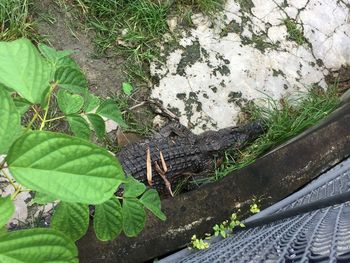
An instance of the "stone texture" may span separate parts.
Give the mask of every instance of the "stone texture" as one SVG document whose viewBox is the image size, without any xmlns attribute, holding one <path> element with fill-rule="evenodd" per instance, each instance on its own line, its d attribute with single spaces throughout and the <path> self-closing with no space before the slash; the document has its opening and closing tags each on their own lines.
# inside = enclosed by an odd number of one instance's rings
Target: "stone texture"
<svg viewBox="0 0 350 263">
<path fill-rule="evenodd" d="M 247 101 L 253 100 L 258 103 L 265 103 L 260 99 L 269 96 L 276 99 L 306 90 L 313 85 L 326 86 L 325 77 L 330 73 L 350 64 L 350 40 L 349 3 L 345 1 L 311 0 L 286 1 L 264 0 L 240 1 L 245 4 L 241 6 L 238 1 L 228 0 L 223 14 L 213 21 L 201 14 L 195 14 L 192 18 L 195 27 L 181 32 L 178 44 L 164 43 L 162 55 L 164 61 L 151 63 L 151 73 L 159 81 L 153 88 L 151 96 L 162 101 L 163 105 L 172 109 L 180 115 L 180 121 L 197 133 L 210 129 L 220 129 L 237 123 L 239 113 Z M 284 19 L 289 19 L 300 31 L 301 43 L 296 42 L 284 23 Z"/>
</svg>

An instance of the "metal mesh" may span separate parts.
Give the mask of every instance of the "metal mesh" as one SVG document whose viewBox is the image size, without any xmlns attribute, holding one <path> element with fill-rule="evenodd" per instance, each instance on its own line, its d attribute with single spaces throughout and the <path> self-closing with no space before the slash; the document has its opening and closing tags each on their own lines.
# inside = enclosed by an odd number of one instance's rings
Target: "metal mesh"
<svg viewBox="0 0 350 263">
<path fill-rule="evenodd" d="M 319 176 L 318 178 L 310 183 L 302 189 L 281 201 L 273 205 L 259 213 L 253 216 L 245 221 L 248 222 L 255 220 L 274 213 L 283 211 L 306 204 L 307 204 L 346 192 L 350 192 L 350 159 L 347 159 L 328 171 Z"/>
<path fill-rule="evenodd" d="M 269 224 L 264 226 L 254 228 L 243 231 L 238 234 L 211 245 L 208 250 L 197 252 L 177 262 L 267 262 L 350 262 L 350 203 L 344 204 L 315 211 Z"/>
<path fill-rule="evenodd" d="M 179 256 L 171 256 L 163 262 L 287 262 L 350 262 L 350 201 L 340 204 L 297 215 L 260 226 L 236 232 L 233 236 L 211 244 L 209 249 L 192 253 L 178 253 Z M 249 222 L 274 214 L 307 204 L 318 203 L 326 198 L 339 195 L 350 191 L 350 158 L 326 173 L 296 193 L 247 220 Z"/>
</svg>

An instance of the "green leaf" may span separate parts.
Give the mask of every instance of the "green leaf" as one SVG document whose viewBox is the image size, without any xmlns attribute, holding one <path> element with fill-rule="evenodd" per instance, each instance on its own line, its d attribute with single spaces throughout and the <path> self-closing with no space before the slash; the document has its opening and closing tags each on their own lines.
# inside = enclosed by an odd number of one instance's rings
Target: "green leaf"
<svg viewBox="0 0 350 263">
<path fill-rule="evenodd" d="M 73 58 L 69 57 L 65 56 L 67 57 L 63 57 L 59 59 L 56 66 L 57 68 L 62 67 L 68 67 L 73 68 L 79 71 L 80 71 L 80 67 Z"/>
<path fill-rule="evenodd" d="M 38 204 L 43 204 L 41 205 L 51 203 L 57 200 L 57 198 L 50 196 L 46 194 L 40 192 L 36 192 L 35 195 L 34 199 L 32 201 L 33 203 Z"/>
<path fill-rule="evenodd" d="M 20 117 L 18 113 L 15 105 L 13 101 L 8 92 L 1 88 L 0 89 L 0 145 L 0 154 L 5 154 L 8 150 L 11 145 L 16 138 L 21 128 L 20 123 Z"/>
<path fill-rule="evenodd" d="M 124 198 L 123 201 L 122 211 L 123 213 L 123 230 L 126 236 L 131 237 L 137 236 L 142 230 L 144 228 L 146 220 L 146 214 L 143 207 L 136 198 Z"/>
<path fill-rule="evenodd" d="M 14 143 L 10 149 L 7 157 L 7 161 L 10 171 L 15 179 L 24 186 L 35 191 L 44 193 L 63 201 L 87 204 L 99 204 L 109 199 L 114 193 L 124 178 L 124 173 L 122 168 L 117 159 L 105 150 L 84 140 L 63 134 L 40 131 L 29 132 L 22 136 Z"/>
<path fill-rule="evenodd" d="M 2 228 L 12 216 L 15 210 L 15 207 L 12 201 L 10 196 L 8 197 L 0 198 L 0 228 Z"/>
<path fill-rule="evenodd" d="M 87 231 L 89 223 L 89 209 L 88 205 L 84 204 L 63 202 L 61 202 L 55 210 L 51 220 L 51 227 L 60 231 L 64 233 L 74 241 L 80 239 Z"/>
<path fill-rule="evenodd" d="M 6 234 L 7 232 L 7 231 L 6 227 L 0 227 L 0 236 Z"/>
<path fill-rule="evenodd" d="M 60 67 L 56 70 L 55 75 L 55 79 L 60 87 L 72 93 L 76 94 L 76 93 L 85 95 L 88 92 L 87 87 L 87 81 L 84 74 L 79 70 L 75 68 L 66 66 L 64 67 Z"/>
<path fill-rule="evenodd" d="M 93 110 L 99 106 L 100 105 L 100 101 L 99 97 L 96 96 L 92 94 L 88 93 L 85 98 L 85 101 L 84 108 L 83 108 L 85 112 L 89 112 Z"/>
<path fill-rule="evenodd" d="M 98 138 L 101 139 L 105 136 L 105 122 L 103 119 L 103 118 L 96 114 L 87 114 L 87 117 L 90 122 L 91 123 L 93 128 L 95 131 Z"/>
<path fill-rule="evenodd" d="M 119 124 L 121 126 L 125 128 L 127 128 L 127 124 L 124 121 L 121 113 L 116 102 L 110 99 L 106 99 L 108 100 L 103 101 L 97 110 L 96 113 L 104 117 L 112 120 Z"/>
<path fill-rule="evenodd" d="M 46 57 L 50 62 L 56 65 L 61 58 L 67 57 L 74 53 L 73 51 L 69 50 L 57 51 L 57 50 L 46 45 L 41 43 L 39 43 L 38 46 L 38 48 L 42 55 Z"/>
<path fill-rule="evenodd" d="M 130 83 L 124 82 L 123 81 L 122 86 L 123 91 L 126 95 L 130 95 L 131 94 L 133 90 L 133 87 Z"/>
<path fill-rule="evenodd" d="M 17 92 L 24 98 L 34 104 L 43 102 L 42 100 L 48 89 L 51 76 L 52 69 L 50 65 L 40 54 L 31 42 L 26 39 L 21 39 L 10 42 L 0 42 L 0 83 L 1 83 Z"/>
<path fill-rule="evenodd" d="M 82 117 L 79 115 L 75 114 L 75 115 L 66 116 L 68 122 L 70 126 L 70 128 L 74 135 L 78 137 L 86 140 L 90 140 L 91 132 L 88 122 Z"/>
<path fill-rule="evenodd" d="M 135 179 L 133 177 L 129 176 L 126 181 L 125 183 L 125 187 L 123 197 L 137 197 L 144 193 L 146 189 L 146 186 Z"/>
<path fill-rule="evenodd" d="M 57 230 L 51 229 L 35 228 L 37 229 L 29 229 L 9 232 L 0 236 L 0 262 L 13 263 L 33 262 L 38 263 L 42 263 L 53 262 L 57 263 L 78 262 L 78 252 L 74 242 Z"/>
<path fill-rule="evenodd" d="M 29 108 L 32 104 L 28 101 L 25 99 L 21 97 L 16 96 L 18 97 L 13 98 L 13 101 L 20 115 L 22 115 L 26 112 L 27 112 Z"/>
<path fill-rule="evenodd" d="M 99 205 L 96 205 L 95 210 L 94 220 L 93 222 L 94 228 L 97 238 L 103 241 L 113 240 L 119 235 L 122 229 L 122 209 L 119 201 L 114 195 L 112 198 L 105 202 Z"/>
<path fill-rule="evenodd" d="M 165 214 L 161 211 L 161 205 L 160 198 L 158 193 L 155 189 L 151 189 L 147 191 L 146 191 L 140 199 L 140 202 L 156 216 L 163 221 L 167 219 L 166 218 Z"/>
<path fill-rule="evenodd" d="M 69 114 L 77 113 L 82 107 L 84 103 L 84 100 L 82 96 L 76 94 L 72 94 L 62 89 L 60 89 L 57 93 L 57 101 L 58 105 L 62 112 L 68 115 Z"/>
</svg>

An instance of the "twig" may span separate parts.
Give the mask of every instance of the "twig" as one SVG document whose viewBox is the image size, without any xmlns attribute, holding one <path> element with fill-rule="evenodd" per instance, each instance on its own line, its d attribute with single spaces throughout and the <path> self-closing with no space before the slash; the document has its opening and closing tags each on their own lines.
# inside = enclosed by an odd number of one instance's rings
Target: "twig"
<svg viewBox="0 0 350 263">
<path fill-rule="evenodd" d="M 149 185 L 152 186 L 153 182 L 152 181 L 152 171 L 151 158 L 150 149 L 148 146 L 147 151 L 146 162 L 146 166 L 147 180 Z"/>
<path fill-rule="evenodd" d="M 144 105 L 149 101 L 144 101 L 142 102 L 137 104 L 129 108 L 127 109 L 129 110 L 126 110 L 122 111 L 122 114 L 124 114 L 128 111 L 135 109 Z"/>
<path fill-rule="evenodd" d="M 150 99 L 149 98 L 148 102 L 155 105 L 165 114 L 172 119 L 179 120 L 179 118 L 173 113 L 158 102 L 154 100 Z"/>
<path fill-rule="evenodd" d="M 165 174 L 168 170 L 166 163 L 163 156 L 162 151 L 160 151 L 160 161 L 161 159 L 162 167 Z"/>
<path fill-rule="evenodd" d="M 159 108 L 159 109 L 162 113 L 166 115 L 171 119 L 179 120 L 179 118 L 172 112 L 168 109 L 166 108 L 158 102 L 154 100 L 150 99 L 143 101 L 131 107 L 126 110 L 122 111 L 122 114 L 124 114 L 128 111 L 135 109 L 142 106 L 146 104 L 152 104 Z"/>
<path fill-rule="evenodd" d="M 174 197 L 174 195 L 172 191 L 171 185 L 167 178 L 166 177 L 165 173 L 160 167 L 156 161 L 155 163 L 155 168 L 157 172 L 161 177 L 163 179 L 167 189 L 168 189 L 169 192 L 172 197 Z"/>
</svg>

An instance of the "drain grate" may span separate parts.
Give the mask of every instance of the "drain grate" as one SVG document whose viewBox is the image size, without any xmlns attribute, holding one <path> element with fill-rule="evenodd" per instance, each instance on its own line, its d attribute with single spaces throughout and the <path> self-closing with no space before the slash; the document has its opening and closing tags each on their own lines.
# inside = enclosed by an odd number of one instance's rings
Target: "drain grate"
<svg viewBox="0 0 350 263">
<path fill-rule="evenodd" d="M 209 249 L 192 253 L 178 253 L 159 261 L 162 262 L 233 262 L 350 262 L 350 208 L 349 195 L 345 195 L 348 199 L 343 203 L 317 209 L 324 200 L 334 199 L 350 192 L 350 158 L 322 175 L 298 192 L 246 220 L 247 224 L 292 211 L 296 211 L 306 206 L 315 208 L 314 210 L 271 222 L 255 227 L 244 229 L 235 233 L 232 237 L 211 244 Z"/>
<path fill-rule="evenodd" d="M 343 204 L 318 210 L 294 217 L 286 219 L 263 226 L 250 229 L 216 243 L 212 244 L 208 250 L 196 252 L 177 262 L 240 262 L 346 262 L 350 262 L 350 203 L 348 202 Z"/>
</svg>

